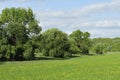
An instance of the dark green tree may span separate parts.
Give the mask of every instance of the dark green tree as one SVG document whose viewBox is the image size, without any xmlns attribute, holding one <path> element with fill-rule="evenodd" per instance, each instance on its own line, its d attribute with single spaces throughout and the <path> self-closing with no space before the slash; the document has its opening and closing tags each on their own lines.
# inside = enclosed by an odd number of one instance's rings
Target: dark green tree
<svg viewBox="0 0 120 80">
<path fill-rule="evenodd" d="M 88 54 L 89 53 L 89 49 L 91 44 L 91 41 L 90 41 L 90 33 L 87 32 L 83 32 L 79 30 L 74 31 L 69 36 L 70 39 L 73 41 L 75 47 L 76 46 L 76 48 L 78 51 L 81 51 L 82 54 Z M 79 48 L 77 49 L 77 48 Z M 79 50 L 78 50 L 79 49 Z"/>
<path fill-rule="evenodd" d="M 26 58 L 25 56 L 24 58 L 24 53 L 28 52 L 28 49 L 27 49 L 23 46 L 29 43 L 26 42 L 30 41 L 31 42 L 35 42 L 33 41 L 35 37 L 39 36 L 41 31 L 41 27 L 38 25 L 38 21 L 35 19 L 35 15 L 34 15 L 32 10 L 29 8 L 30 9 L 18 8 L 5 8 L 2 12 L 2 14 L 0 16 L 0 42 L 5 42 L 6 40 L 6 43 L 1 43 L 1 46 L 5 46 L 9 47 L 3 51 L 6 51 L 4 52 L 6 53 L 1 52 L 1 55 L 5 55 L 5 53 L 9 54 L 8 56 L 10 56 L 9 58 L 11 59 L 12 58 L 16 60 L 20 60 Z M 34 43 L 30 44 L 28 44 L 32 46 L 32 49 L 35 49 L 35 45 Z M 31 54 L 30 55 L 32 54 L 30 53 L 34 54 L 34 50 L 32 51 L 27 55 Z M 11 48 L 11 47 L 15 47 L 15 49 Z M 8 44 L 10 47 L 7 46 Z M 12 53 L 13 52 L 15 53 Z"/>
<path fill-rule="evenodd" d="M 94 52 L 97 54 L 103 54 L 104 50 L 104 45 L 102 44 L 96 44 L 94 47 Z"/>
<path fill-rule="evenodd" d="M 67 53 L 69 50 L 69 43 L 68 39 L 67 34 L 55 28 L 51 28 L 53 29 L 50 29 L 44 32 L 43 33 L 42 35 L 43 39 L 42 44 L 43 42 L 43 53 L 45 56 L 60 57 L 62 58 L 63 57 L 67 54 L 68 56 L 68 53 Z"/>
</svg>

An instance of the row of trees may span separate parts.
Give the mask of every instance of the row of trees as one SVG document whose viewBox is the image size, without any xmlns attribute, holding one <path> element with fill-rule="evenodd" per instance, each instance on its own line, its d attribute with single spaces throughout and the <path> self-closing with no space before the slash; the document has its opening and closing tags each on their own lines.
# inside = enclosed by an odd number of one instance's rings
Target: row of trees
<svg viewBox="0 0 120 80">
<path fill-rule="evenodd" d="M 89 54 L 89 50 L 93 51 L 98 54 L 103 54 L 103 52 L 112 51 L 120 51 L 120 38 L 112 38 L 114 39 L 108 38 L 100 38 L 90 39 L 90 34 L 87 32 L 83 32 L 79 30 L 74 31 L 69 35 L 55 28 L 50 29 L 42 33 L 41 32 L 42 30 L 40 26 L 38 24 L 40 23 L 35 19 L 35 15 L 34 15 L 32 10 L 31 9 L 17 8 L 7 8 L 3 10 L 1 15 L 0 16 L 0 60 L 28 60 L 35 59 L 36 52 L 37 53 L 41 53 L 45 56 L 60 57 L 71 56 L 74 54 L 80 53 L 81 54 Z"/>
<path fill-rule="evenodd" d="M 120 50 L 120 38 L 95 38 L 93 39 L 92 40 L 92 44 L 91 49 L 92 51 L 97 48 L 101 51 L 104 52 L 119 52 Z"/>
<path fill-rule="evenodd" d="M 87 32 L 83 32 L 79 30 L 73 31 L 69 36 L 65 33 L 55 28 L 48 30 L 42 33 L 41 36 L 42 34 L 42 39 L 41 44 L 43 44 L 43 48 L 42 46 L 43 50 L 42 48 L 43 51 L 42 51 L 45 56 L 61 57 L 67 56 L 71 56 L 73 54 L 79 53 L 83 54 L 87 54 L 89 53 L 90 43 L 91 43 L 89 38 L 90 36 L 91 35 Z"/>
<path fill-rule="evenodd" d="M 56 57 L 60 57 L 62 58 L 66 56 L 72 56 L 72 54 L 80 53 L 83 54 L 88 54 L 91 43 L 90 38 L 90 34 L 87 32 L 83 32 L 79 30 L 73 31 L 69 36 L 65 33 L 55 28 L 51 29 L 48 30 L 42 33 L 41 32 L 42 29 L 41 28 L 38 24 L 39 22 L 35 19 L 35 15 L 34 15 L 32 10 L 31 9 L 17 8 L 7 8 L 3 10 L 1 15 L 0 16 L 0 59 L 3 60 L 28 60 L 35 59 L 35 54 L 38 53 L 43 53 L 43 55 L 48 56 Z"/>
<path fill-rule="evenodd" d="M 103 54 L 103 52 L 112 51 L 120 51 L 120 38 L 112 38 L 114 39 L 108 38 L 100 38 L 90 39 L 90 33 L 86 32 L 83 32 L 79 30 L 74 31 L 69 35 L 68 35 L 65 33 L 56 28 L 53 28 L 41 33 L 42 29 L 41 26 L 38 25 L 39 23 L 35 17 L 32 10 L 29 8 L 30 9 L 18 8 L 5 8 L 0 16 L 0 60 L 30 60 L 35 59 L 36 54 L 42 53 L 45 56 L 57 57 L 61 57 L 62 58 L 67 56 L 71 56 L 78 53 L 79 54 L 89 54 L 89 50 L 93 51 L 98 54 Z"/>
</svg>

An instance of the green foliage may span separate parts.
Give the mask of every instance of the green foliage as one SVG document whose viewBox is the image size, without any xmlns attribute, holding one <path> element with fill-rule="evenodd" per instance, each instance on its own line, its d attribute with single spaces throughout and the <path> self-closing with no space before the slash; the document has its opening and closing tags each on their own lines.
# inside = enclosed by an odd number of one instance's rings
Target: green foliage
<svg viewBox="0 0 120 80">
<path fill-rule="evenodd" d="M 94 38 L 96 39 L 92 39 L 92 42 L 91 51 L 93 47 L 94 48 L 95 45 L 96 47 L 96 44 L 103 44 L 104 48 L 104 51 L 109 52 L 116 52 L 120 51 L 120 38 Z"/>
<path fill-rule="evenodd" d="M 74 40 L 73 42 L 71 39 L 69 39 L 70 43 L 69 53 L 73 54 L 77 54 L 82 52 L 81 51 L 77 46 Z"/>
<path fill-rule="evenodd" d="M 104 50 L 103 52 L 104 49 L 104 46 L 101 44 L 97 44 L 94 48 L 95 53 L 98 54 L 103 54 Z"/>
<path fill-rule="evenodd" d="M 28 42 L 24 45 L 25 51 L 24 49 L 24 54 L 23 55 L 26 60 L 31 60 L 35 58 L 34 52 L 35 54 L 35 48 L 33 47 L 33 43 L 29 42 Z"/>
<path fill-rule="evenodd" d="M 64 57 L 72 57 L 72 53 L 70 52 L 65 52 L 64 55 Z"/>
<path fill-rule="evenodd" d="M 42 36 L 40 33 L 42 29 L 41 28 L 38 24 L 38 22 L 35 18 L 35 16 L 30 8 L 28 9 L 20 8 L 16 8 L 12 7 L 14 8 L 5 8 L 0 16 L 0 42 L 1 46 L 0 53 L 0 57 L 1 59 L 4 58 L 7 60 L 22 60 L 27 59 L 25 60 L 30 60 L 35 58 L 35 53 L 43 52 L 43 55 L 48 56 L 57 57 L 72 56 L 72 54 L 80 53 L 84 54 L 88 54 L 89 52 L 90 42 L 90 38 L 89 40 L 90 34 L 87 32 L 82 32 L 79 30 L 74 31 L 68 38 L 67 34 L 55 28 L 48 30 L 42 33 Z"/>
<path fill-rule="evenodd" d="M 29 8 L 30 9 L 18 8 L 5 8 L 2 12 L 2 14 L 0 16 L 0 58 L 3 59 L 3 58 L 7 60 L 14 60 L 33 59 L 34 55 L 33 55 L 35 51 L 33 50 L 35 50 L 37 45 L 35 41 L 37 36 L 39 36 L 41 31 L 41 27 L 38 25 L 38 21 L 36 20 L 34 15 L 31 9 Z M 29 41 L 31 41 L 31 44 L 28 44 Z M 28 47 L 25 46 L 28 45 Z"/>
<path fill-rule="evenodd" d="M 42 44 L 43 42 L 43 53 L 45 56 L 60 57 L 64 57 L 65 52 L 69 51 L 69 44 L 67 36 L 68 35 L 59 30 L 55 28 L 52 29 L 48 30 L 43 33 L 42 35 L 43 39 Z"/>
<path fill-rule="evenodd" d="M 23 55 L 24 49 L 21 47 L 17 47 L 16 50 L 15 56 L 15 60 L 19 61 L 20 59 L 20 61 L 24 59 Z"/>
<path fill-rule="evenodd" d="M 71 39 L 74 44 L 74 46 L 73 44 L 74 48 L 78 51 L 77 52 L 81 51 L 82 54 L 88 54 L 89 53 L 89 49 L 91 44 L 90 38 L 90 34 L 87 32 L 83 32 L 79 30 L 75 30 L 77 31 L 74 31 L 70 34 L 69 38 Z M 71 50 L 73 50 L 72 48 Z M 76 46 L 76 47 L 75 48 L 75 46 Z"/>
<path fill-rule="evenodd" d="M 34 57 L 32 53 L 32 47 L 26 49 L 24 54 L 24 58 L 28 60 L 34 59 Z"/>
<path fill-rule="evenodd" d="M 39 23 L 35 18 L 35 16 L 33 12 L 30 8 L 28 9 L 20 8 L 16 8 L 12 7 L 14 8 L 5 8 L 2 12 L 0 16 L 0 60 L 28 60 L 35 59 L 35 53 L 43 53 L 43 55 L 47 56 L 58 57 L 73 56 L 71 55 L 79 53 L 84 54 L 89 54 L 89 49 L 93 50 L 98 54 L 103 54 L 103 52 L 112 51 L 120 51 L 120 38 L 96 38 L 91 40 L 90 37 L 90 33 L 86 32 L 83 32 L 79 30 L 73 31 L 68 37 L 67 34 L 55 28 L 51 29 L 48 30 L 42 33 L 42 36 L 41 33 L 40 33 L 42 29 L 41 28 L 38 24 Z"/>
</svg>

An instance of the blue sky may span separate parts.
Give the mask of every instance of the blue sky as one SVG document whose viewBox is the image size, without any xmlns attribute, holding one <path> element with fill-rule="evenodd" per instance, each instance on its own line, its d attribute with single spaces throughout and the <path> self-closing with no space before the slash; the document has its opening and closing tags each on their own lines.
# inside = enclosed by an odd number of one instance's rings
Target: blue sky
<svg viewBox="0 0 120 80">
<path fill-rule="evenodd" d="M 9 8 L 14 7 L 16 7 L 31 8 L 36 16 L 36 17 L 40 22 L 40 24 L 43 30 L 44 31 L 50 28 L 58 28 L 63 31 L 64 31 L 69 34 L 74 30 L 79 29 L 82 31 L 87 31 L 91 33 L 91 37 L 120 37 L 120 0 L 0 0 L 0 13 L 3 11 L 1 10 L 7 7 Z"/>
</svg>

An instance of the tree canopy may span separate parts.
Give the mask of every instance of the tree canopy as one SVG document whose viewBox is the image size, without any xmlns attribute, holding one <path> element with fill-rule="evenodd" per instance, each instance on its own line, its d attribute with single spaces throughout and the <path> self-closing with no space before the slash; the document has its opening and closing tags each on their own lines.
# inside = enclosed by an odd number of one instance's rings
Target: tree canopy
<svg viewBox="0 0 120 80">
<path fill-rule="evenodd" d="M 75 30 L 77 31 L 73 31 L 70 35 L 71 36 L 69 36 L 72 41 L 73 41 L 75 46 L 78 48 L 80 49 L 78 50 L 80 50 L 82 54 L 88 54 L 89 52 L 89 48 L 91 44 L 90 37 L 90 33 L 86 32 L 83 32 L 79 30 Z"/>
<path fill-rule="evenodd" d="M 42 42 L 44 46 L 43 49 L 43 51 L 44 55 L 48 56 L 59 57 L 64 57 L 65 55 L 65 53 L 66 55 L 69 50 L 69 45 L 68 41 L 67 34 L 55 28 L 51 28 L 53 29 L 48 30 L 44 32 L 43 32 L 42 36 L 43 38 L 43 42 Z"/>
<path fill-rule="evenodd" d="M 34 15 L 32 10 L 29 8 L 30 9 L 18 8 L 5 8 L 2 12 L 2 14 L 0 16 L 0 44 L 1 44 L 0 49 L 1 59 L 6 58 L 7 55 L 7 59 L 13 59 L 11 60 L 17 59 L 19 60 L 24 58 L 26 59 L 28 59 L 24 57 L 24 54 L 26 54 L 26 50 L 25 45 L 32 41 L 34 37 L 35 36 L 39 35 L 41 31 L 41 27 L 38 25 L 38 21 L 35 19 L 35 15 Z M 32 44 L 28 44 L 31 45 L 31 48 L 28 48 L 32 50 L 29 50 L 29 54 L 34 54 L 33 49 L 34 49 Z"/>
</svg>

